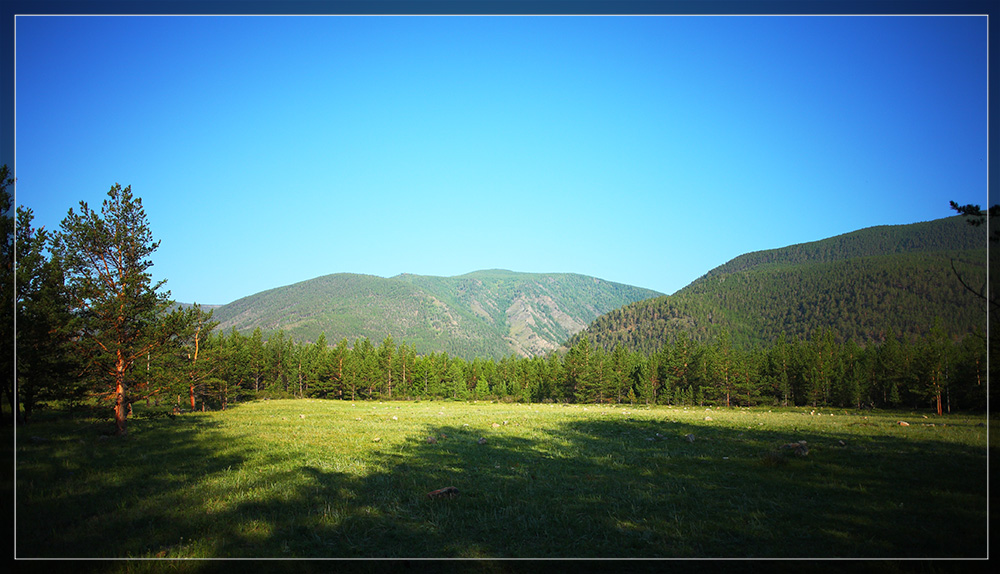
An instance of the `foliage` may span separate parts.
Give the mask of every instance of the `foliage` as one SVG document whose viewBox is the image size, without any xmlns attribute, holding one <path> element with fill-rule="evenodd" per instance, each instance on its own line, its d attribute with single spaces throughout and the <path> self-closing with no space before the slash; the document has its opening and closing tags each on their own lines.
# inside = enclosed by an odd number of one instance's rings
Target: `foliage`
<svg viewBox="0 0 1000 574">
<path fill-rule="evenodd" d="M 33 217 L 31 210 L 19 205 L 17 213 L 16 246 L 17 261 L 15 266 L 16 288 L 17 395 L 21 408 L 20 412 L 21 422 L 27 422 L 37 404 L 54 400 L 79 400 L 83 394 L 78 375 L 79 363 L 69 347 L 74 334 L 70 329 L 72 322 L 69 294 L 65 286 L 62 265 L 58 258 L 47 256 L 51 236 L 44 228 L 35 229 L 31 224 Z"/>
<path fill-rule="evenodd" d="M 207 334 L 201 348 L 201 366 L 226 390 L 228 402 L 265 397 L 329 398 L 346 400 L 483 399 L 535 403 L 545 401 L 577 403 L 747 406 L 762 405 L 803 405 L 851 408 L 936 406 L 940 389 L 943 409 L 985 409 L 985 339 L 972 335 L 956 340 L 946 336 L 938 325 L 929 339 L 898 338 L 889 326 L 885 341 L 862 346 L 853 340 L 840 343 L 830 328 L 816 331 L 803 341 L 780 338 L 776 345 L 747 348 L 735 346 L 725 336 L 707 344 L 681 336 L 651 353 L 629 351 L 619 344 L 610 354 L 583 337 L 563 354 L 527 358 L 509 355 L 499 360 L 477 358 L 471 361 L 444 353 L 418 354 L 406 343 L 395 343 L 389 336 L 377 346 L 368 339 L 342 340 L 336 345 L 293 342 L 280 332 L 264 340 L 259 330 L 247 338 L 236 331 Z M 222 399 L 200 388 L 193 391 L 207 408 L 224 408 Z"/>
<path fill-rule="evenodd" d="M 184 331 L 186 315 L 181 311 L 166 313 L 171 304 L 169 293 L 161 291 L 165 279 L 153 284 L 149 270 L 152 265 L 151 256 L 160 243 L 153 240 L 141 199 L 133 196 L 130 188 L 114 184 L 99 212 L 90 209 L 86 202 L 80 202 L 78 214 L 71 209 L 62 222 L 53 247 L 54 254 L 64 266 L 73 321 L 70 326 L 74 334 L 80 357 L 91 379 L 92 389 L 113 405 L 117 432 L 124 435 L 126 415 L 130 400 L 145 392 L 143 379 L 128 379 L 135 361 L 164 347 L 168 341 Z"/>
<path fill-rule="evenodd" d="M 0 210 L 3 220 L 4 233 L 2 278 L 0 283 L 3 299 L 3 322 L 17 329 L 3 329 L 4 349 L 10 349 L 3 357 L 4 384 L 3 389 L 4 399 L 10 406 L 10 413 L 21 424 L 28 422 L 36 408 L 48 400 L 80 399 L 80 388 L 76 374 L 77 362 L 68 347 L 71 336 L 67 294 L 63 280 L 63 267 L 58 258 L 48 255 L 52 237 L 47 230 L 32 226 L 33 212 L 21 205 L 15 211 L 7 188 L 14 184 L 6 164 L 0 168 Z"/>
<path fill-rule="evenodd" d="M 2 265 L 0 269 L 0 319 L 3 325 L 13 327 L 15 323 L 15 296 L 14 292 L 15 282 L 15 218 L 12 210 L 13 201 L 8 188 L 14 186 L 15 180 L 10 174 L 8 166 L 5 164 L 0 167 L 0 224 L 2 224 L 4 237 L 1 249 Z M 0 357 L 0 365 L 3 397 L 0 399 L 9 404 L 12 423 L 18 410 L 15 394 L 15 334 L 13 328 L 5 328 L 0 331 L 0 348 L 5 350 Z"/>
</svg>

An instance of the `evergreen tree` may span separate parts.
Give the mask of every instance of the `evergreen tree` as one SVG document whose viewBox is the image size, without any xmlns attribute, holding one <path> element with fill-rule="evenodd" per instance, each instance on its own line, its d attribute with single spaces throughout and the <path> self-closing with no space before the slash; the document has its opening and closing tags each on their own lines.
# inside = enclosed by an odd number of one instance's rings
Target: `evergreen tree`
<svg viewBox="0 0 1000 574">
<path fill-rule="evenodd" d="M 588 338 L 584 337 L 567 352 L 565 364 L 567 375 L 567 383 L 570 394 L 576 402 L 584 403 L 593 401 L 596 395 L 592 380 L 593 374 L 590 359 L 590 343 Z"/>
<path fill-rule="evenodd" d="M 341 377 L 343 392 L 343 398 L 352 401 L 365 397 L 360 396 L 363 390 L 364 380 L 363 382 L 361 371 L 363 367 L 363 363 L 357 339 L 353 347 L 344 351 L 341 356 L 339 352 L 341 348 L 339 344 L 337 349 L 340 356 L 340 365 L 337 367 Z"/>
<path fill-rule="evenodd" d="M 736 388 L 736 379 L 734 371 L 734 353 L 728 328 L 722 328 L 716 340 L 714 351 L 715 364 L 717 366 L 718 378 L 716 386 L 718 395 L 723 400 L 723 404 L 729 408 L 732 396 Z"/>
<path fill-rule="evenodd" d="M 415 350 L 404 342 L 399 347 L 396 354 L 397 359 L 394 363 L 394 379 L 397 392 L 399 396 L 408 397 L 412 395 L 412 382 L 414 378 L 414 364 L 416 356 Z"/>
<path fill-rule="evenodd" d="M 953 385 L 946 389 L 946 408 L 950 412 L 953 405 L 957 408 L 968 408 L 985 410 L 987 403 L 987 350 L 986 338 L 981 332 L 964 338 L 956 350 L 956 363 L 954 369 Z"/>
<path fill-rule="evenodd" d="M 354 358 L 353 365 L 357 382 L 357 387 L 362 399 L 374 398 L 375 389 L 379 382 L 377 350 L 367 337 L 356 340 L 352 354 Z"/>
<path fill-rule="evenodd" d="M 545 378 L 543 386 L 540 392 L 545 397 L 555 400 L 559 400 L 558 391 L 565 376 L 565 371 L 561 359 L 557 353 L 550 353 L 546 359 Z"/>
<path fill-rule="evenodd" d="M 391 334 L 385 337 L 378 349 L 377 368 L 379 379 L 379 395 L 386 400 L 391 400 L 392 396 L 393 376 L 393 358 L 396 351 L 396 347 Z"/>
<path fill-rule="evenodd" d="M 15 332 L 13 328 L 15 321 L 14 264 L 15 260 L 15 221 L 12 212 L 12 198 L 7 189 L 14 185 L 14 180 L 10 175 L 8 166 L 5 164 L 0 167 L 0 223 L 2 223 L 4 239 L 2 246 L 2 265 L 0 271 L 0 320 L 6 328 L 0 329 L 0 369 L 2 373 L 4 399 L 9 403 L 12 425 L 19 409 L 15 391 Z"/>
<path fill-rule="evenodd" d="M 294 379 L 293 362 L 293 341 L 286 335 L 285 331 L 279 330 L 270 334 L 266 341 L 265 348 L 267 359 L 267 375 L 269 391 L 275 392 L 281 396 L 288 396 L 290 381 Z"/>
<path fill-rule="evenodd" d="M 638 366 L 634 371 L 634 375 L 633 384 L 630 389 L 631 395 L 629 401 L 633 403 L 637 400 L 645 403 L 648 405 L 655 403 L 655 369 L 653 365 L 653 356 L 648 356 L 638 362 Z M 633 389 L 639 389 L 637 397 Z"/>
<path fill-rule="evenodd" d="M 230 386 L 234 398 L 239 395 L 241 390 L 247 390 L 250 378 L 249 362 L 246 355 L 247 344 L 245 340 L 234 327 L 228 335 L 221 332 L 218 335 L 219 340 L 217 344 L 220 350 L 219 355 L 221 363 L 222 361 L 219 377 L 225 380 Z M 222 402 L 228 402 L 228 395 L 226 400 Z"/>
<path fill-rule="evenodd" d="M 197 399 L 207 391 L 205 384 L 209 378 L 216 379 L 218 366 L 214 356 L 218 349 L 203 349 L 203 344 L 218 323 L 211 320 L 212 311 L 204 312 L 196 305 L 188 309 L 176 311 L 182 319 L 183 330 L 174 337 L 160 350 L 166 369 L 166 382 L 179 392 L 184 392 L 188 396 L 190 408 L 193 412 L 197 406 Z M 164 387 L 149 390 L 157 394 L 163 391 Z"/>
<path fill-rule="evenodd" d="M 241 338 L 234 328 L 229 337 L 221 332 L 209 339 L 209 346 L 215 350 L 214 356 L 217 362 L 217 376 L 210 378 L 206 383 L 209 395 L 212 396 L 222 410 L 226 410 L 230 401 L 238 402 L 245 377 L 245 363 L 238 358 L 241 350 Z"/>
<path fill-rule="evenodd" d="M 762 354 L 758 349 L 754 348 L 748 351 L 734 350 L 734 392 L 740 402 L 747 406 L 756 405 L 759 401 L 761 393 L 760 378 L 760 366 L 762 362 Z"/>
<path fill-rule="evenodd" d="M 925 395 L 933 401 L 938 415 L 942 415 L 944 411 L 945 401 L 950 386 L 951 370 L 951 346 L 944 332 L 941 320 L 937 319 L 934 323 L 928 335 L 923 339 L 919 355 L 922 362 L 920 369 L 923 388 Z"/>
<path fill-rule="evenodd" d="M 900 401 L 899 386 L 903 378 L 904 361 L 899 341 L 890 327 L 886 334 L 885 340 L 880 347 L 877 354 L 876 369 L 877 390 L 879 394 L 879 401 L 882 406 L 898 405 Z"/>
<path fill-rule="evenodd" d="M 610 392 L 611 381 L 610 364 L 607 354 L 602 347 L 596 346 L 591 349 L 590 356 L 590 388 L 588 392 L 589 398 L 588 402 L 603 403 L 606 397 Z"/>
<path fill-rule="evenodd" d="M 311 365 L 310 363 L 311 371 L 306 382 L 307 388 L 303 391 L 306 395 L 313 396 L 316 389 L 323 389 L 330 376 L 330 351 L 325 332 L 321 332 L 319 337 L 312 346 Z"/>
<path fill-rule="evenodd" d="M 82 356 L 93 377 L 94 390 L 99 391 L 113 405 L 116 433 L 125 435 L 129 393 L 138 394 L 139 386 L 130 387 L 129 372 L 135 361 L 161 346 L 183 329 L 183 315 L 176 313 L 166 314 L 170 305 L 169 292 L 160 291 L 166 280 L 153 284 L 148 270 L 153 264 L 149 258 L 160 244 L 153 239 L 140 198 L 133 196 L 130 188 L 115 184 L 110 190 L 100 212 L 92 211 L 85 202 L 81 202 L 79 213 L 70 210 L 62 222 L 54 247 L 55 254 L 64 265 L 71 296 L 71 308 L 75 316 L 74 327 Z"/>
<path fill-rule="evenodd" d="M 245 343 L 241 357 L 247 363 L 249 370 L 249 374 L 248 383 L 252 383 L 255 395 L 265 388 L 266 383 L 267 365 L 267 357 L 262 334 L 260 329 L 256 328 L 252 333 L 250 337 Z"/>
<path fill-rule="evenodd" d="M 21 408 L 19 415 L 20 422 L 27 422 L 38 401 L 63 398 L 78 399 L 82 397 L 82 389 L 72 371 L 77 367 L 70 349 L 72 332 L 68 329 L 72 318 L 69 312 L 70 302 L 58 259 L 46 256 L 45 251 L 49 245 L 49 236 L 45 229 L 34 229 L 31 224 L 32 211 L 19 206 L 17 210 L 16 251 L 16 291 L 17 395 Z"/>
<path fill-rule="evenodd" d="M 415 398 L 427 397 L 429 395 L 428 388 L 430 381 L 432 368 L 430 359 L 426 356 L 416 356 L 413 367 L 413 374 L 412 393 Z"/>
<path fill-rule="evenodd" d="M 611 387 L 608 394 L 614 398 L 616 403 L 622 404 L 627 396 L 627 392 L 632 379 L 633 366 L 632 355 L 626 351 L 624 345 L 620 344 L 616 344 L 611 355 L 611 372 L 610 377 L 611 383 Z"/>
<path fill-rule="evenodd" d="M 456 357 L 450 361 L 444 376 L 444 384 L 446 391 L 448 397 L 455 399 L 464 400 L 468 398 L 468 388 L 466 384 L 464 370 L 462 366 L 463 361 Z"/>
<path fill-rule="evenodd" d="M 867 390 L 864 388 L 866 379 L 865 368 L 867 363 L 865 351 L 859 347 L 852 338 L 845 344 L 843 352 L 843 363 L 844 367 L 842 381 L 838 387 L 838 392 L 835 398 L 837 403 L 843 406 L 849 406 L 860 409 Z"/>
<path fill-rule="evenodd" d="M 326 395 L 343 399 L 347 398 L 346 394 L 348 391 L 347 383 L 349 375 L 346 370 L 350 367 L 350 357 L 351 353 L 348 342 L 346 338 L 342 338 L 331 351 L 330 362 L 330 369 L 328 377 L 328 384 L 326 388 Z M 351 391 L 352 395 L 351 401 L 353 399 L 353 391 Z"/>
<path fill-rule="evenodd" d="M 769 361 L 772 387 L 782 406 L 794 405 L 794 400 L 790 378 L 790 367 L 789 349 L 786 339 L 785 333 L 783 331 L 779 336 L 777 343 L 772 348 L 769 353 Z"/>
</svg>

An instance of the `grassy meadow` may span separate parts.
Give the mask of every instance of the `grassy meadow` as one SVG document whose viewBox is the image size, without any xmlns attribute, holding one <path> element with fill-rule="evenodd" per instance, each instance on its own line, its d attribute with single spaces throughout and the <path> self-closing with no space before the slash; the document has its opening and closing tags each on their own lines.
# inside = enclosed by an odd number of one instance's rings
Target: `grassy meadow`
<svg viewBox="0 0 1000 574">
<path fill-rule="evenodd" d="M 126 438 L 107 436 L 111 424 L 86 414 L 40 417 L 16 435 L 16 557 L 98 557 L 102 558 L 361 557 L 527 558 L 582 557 L 984 558 L 987 551 L 987 418 L 972 416 L 799 408 L 786 410 L 443 402 L 351 402 L 312 400 L 270 400 L 243 404 L 222 412 L 188 413 L 171 418 L 137 407 Z M 428 498 L 429 492 L 450 485 L 460 490 L 455 498 Z M 806 440 L 807 454 L 782 445 Z"/>
</svg>

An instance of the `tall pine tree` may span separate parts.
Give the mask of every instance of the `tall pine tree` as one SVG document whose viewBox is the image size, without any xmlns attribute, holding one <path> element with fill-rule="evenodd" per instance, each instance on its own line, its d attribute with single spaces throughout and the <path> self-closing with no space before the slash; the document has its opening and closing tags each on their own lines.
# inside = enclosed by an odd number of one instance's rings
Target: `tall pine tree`
<svg viewBox="0 0 1000 574">
<path fill-rule="evenodd" d="M 134 363 L 149 352 L 160 347 L 184 328 L 182 313 L 166 313 L 171 304 L 168 291 L 162 291 L 165 280 L 153 283 L 149 270 L 153 264 L 150 258 L 160 244 L 153 237 L 140 198 L 132 196 L 131 188 L 114 184 L 99 211 L 91 210 L 85 201 L 80 203 L 79 212 L 71 210 L 61 223 L 61 230 L 56 239 L 54 251 L 65 266 L 80 350 L 93 378 L 94 389 L 113 405 L 116 434 L 126 434 L 126 417 L 130 391 L 134 394 L 141 390 L 141 380 L 129 381 L 129 371 Z"/>
</svg>

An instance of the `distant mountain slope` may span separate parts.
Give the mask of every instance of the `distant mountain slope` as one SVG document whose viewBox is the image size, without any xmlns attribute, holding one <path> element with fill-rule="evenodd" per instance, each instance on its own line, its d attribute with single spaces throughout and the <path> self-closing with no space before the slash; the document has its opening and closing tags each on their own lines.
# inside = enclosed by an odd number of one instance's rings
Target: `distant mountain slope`
<svg viewBox="0 0 1000 574">
<path fill-rule="evenodd" d="M 841 261 L 851 259 L 884 255 L 982 249 L 986 244 L 986 237 L 984 228 L 973 228 L 960 215 L 937 220 L 904 225 L 886 225 L 867 228 L 825 239 L 781 248 L 748 253 L 737 257 L 722 265 L 713 269 L 685 289 L 695 286 L 698 281 L 719 275 L 770 266 Z"/>
<path fill-rule="evenodd" d="M 325 276 L 252 295 L 216 309 L 214 315 L 222 330 L 236 329 L 242 332 L 283 330 L 297 340 L 314 341 L 324 332 L 329 342 L 366 337 L 377 343 L 390 334 L 396 341 L 414 345 L 419 353 L 442 351 L 462 357 L 501 357 L 513 353 L 524 357 L 545 353 L 601 315 L 625 304 L 662 294 L 657 292 L 574 274 L 533 274 L 494 270 L 453 277 L 437 277 L 405 274 L 389 278 L 344 273 Z"/>
<path fill-rule="evenodd" d="M 986 229 L 970 227 L 960 216 L 910 225 L 873 227 L 820 241 L 742 255 L 714 269 L 675 294 L 632 304 L 602 316 L 567 343 L 572 345 L 583 335 L 609 350 L 617 343 L 634 350 L 654 350 L 683 332 L 691 338 L 704 341 L 712 339 L 725 327 L 736 344 L 772 344 L 783 331 L 787 337 L 802 338 L 829 326 L 843 339 L 881 341 L 890 327 L 897 335 L 918 336 L 926 333 L 936 317 L 941 319 L 947 331 L 957 337 L 985 325 L 985 305 L 961 286 L 951 269 L 952 261 L 969 278 L 985 279 Z"/>
</svg>

